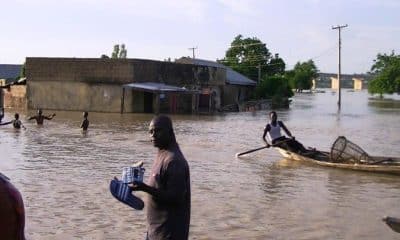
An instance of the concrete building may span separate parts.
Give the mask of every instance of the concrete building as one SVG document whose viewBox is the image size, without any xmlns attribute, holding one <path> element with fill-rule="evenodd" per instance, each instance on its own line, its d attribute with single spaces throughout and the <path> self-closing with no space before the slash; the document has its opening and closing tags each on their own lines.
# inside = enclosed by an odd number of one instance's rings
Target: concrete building
<svg viewBox="0 0 400 240">
<path fill-rule="evenodd" d="M 9 87 L 10 84 L 17 79 L 20 73 L 22 66 L 23 65 L 13 64 L 0 64 L 0 107 L 7 107 L 6 102 L 5 98 L 7 94 L 8 97 L 11 90 Z"/>
<path fill-rule="evenodd" d="M 215 62 L 206 60 L 183 57 L 174 62 L 186 64 L 191 64 L 199 66 L 214 67 L 222 69 L 226 72 L 225 84 L 221 86 L 216 86 L 202 91 L 200 95 L 200 106 L 205 105 L 210 102 L 214 109 L 219 109 L 224 106 L 236 104 L 249 100 L 254 89 L 257 83 L 254 81 L 241 74 L 222 64 Z"/>
<path fill-rule="evenodd" d="M 46 109 L 84 111 L 111 112 L 191 112 L 199 110 L 199 93 L 225 85 L 226 70 L 216 67 L 136 59 L 113 59 L 87 58 L 83 59 L 73 58 L 26 58 L 27 89 L 27 108 L 32 109 L 41 108 Z"/>
</svg>

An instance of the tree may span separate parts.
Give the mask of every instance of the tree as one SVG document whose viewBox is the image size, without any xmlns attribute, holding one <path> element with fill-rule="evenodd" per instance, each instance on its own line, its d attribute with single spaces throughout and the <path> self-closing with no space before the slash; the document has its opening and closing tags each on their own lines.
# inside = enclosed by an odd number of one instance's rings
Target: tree
<svg viewBox="0 0 400 240">
<path fill-rule="evenodd" d="M 318 70 L 313 60 L 309 60 L 306 62 L 297 62 L 293 70 L 287 72 L 286 76 L 287 76 L 290 82 L 291 87 L 295 89 L 297 90 L 295 91 L 301 92 L 302 90 L 306 90 L 311 89 L 312 85 L 312 80 L 316 78 L 318 74 Z"/>
<path fill-rule="evenodd" d="M 125 44 L 121 44 L 121 49 L 119 53 L 119 58 L 125 58 L 123 59 L 127 58 L 127 49 L 125 48 Z"/>
<path fill-rule="evenodd" d="M 119 45 L 117 44 L 115 45 L 114 46 L 113 51 L 111 55 L 111 58 L 118 58 L 119 56 Z"/>
<path fill-rule="evenodd" d="M 24 62 L 22 66 L 18 77 L 17 77 L 18 79 L 25 78 L 26 76 L 26 62 Z"/>
<path fill-rule="evenodd" d="M 107 54 L 102 54 L 100 58 L 103 59 L 109 59 L 109 56 L 105 55 Z"/>
<path fill-rule="evenodd" d="M 258 38 L 245 38 L 241 35 L 237 35 L 231 43 L 231 45 L 227 51 L 226 50 L 225 58 L 218 61 L 223 64 L 230 67 L 234 70 L 254 80 L 258 80 L 258 67 L 261 67 L 261 74 L 264 74 L 268 72 L 268 65 L 271 58 L 271 54 L 267 48 L 266 49 L 266 44 L 261 42 Z"/>
<path fill-rule="evenodd" d="M 127 49 L 125 48 L 125 44 L 120 44 L 122 45 L 117 44 L 113 46 L 115 47 L 114 48 L 112 53 L 111 58 L 127 58 Z"/>
<path fill-rule="evenodd" d="M 382 97 L 384 93 L 392 94 L 396 92 L 400 94 L 400 55 L 396 55 L 393 50 L 390 55 L 384 54 L 377 54 L 377 58 L 374 61 L 374 63 L 371 68 L 371 74 L 376 76 L 369 82 L 368 87 L 368 92 L 372 94 L 378 94 Z"/>
<path fill-rule="evenodd" d="M 281 75 L 285 73 L 285 69 L 286 65 L 283 59 L 279 57 L 279 55 L 277 52 L 274 57 L 270 61 L 267 68 L 268 68 L 269 75 L 272 75 L 281 74 Z"/>
<path fill-rule="evenodd" d="M 287 77 L 282 75 L 269 76 L 265 75 L 262 80 L 257 86 L 254 93 L 254 97 L 257 99 L 272 99 L 272 104 L 276 106 L 284 106 L 288 107 L 289 102 L 288 98 L 292 97 L 293 93 L 289 84 L 289 81 Z"/>
</svg>

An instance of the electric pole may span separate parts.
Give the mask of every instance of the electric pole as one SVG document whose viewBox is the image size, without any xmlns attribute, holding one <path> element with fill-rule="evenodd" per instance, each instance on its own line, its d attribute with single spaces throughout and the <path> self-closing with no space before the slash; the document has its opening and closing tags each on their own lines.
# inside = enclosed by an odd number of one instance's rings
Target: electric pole
<svg viewBox="0 0 400 240">
<path fill-rule="evenodd" d="M 339 40 L 338 53 L 338 78 L 337 76 L 338 82 L 338 108 L 340 111 L 341 105 L 341 29 L 346 27 L 349 25 L 345 24 L 347 25 L 337 25 L 336 27 L 332 27 L 333 30 L 335 30 L 337 29 L 339 34 L 338 36 Z"/>
<path fill-rule="evenodd" d="M 193 47 L 188 49 L 193 51 L 192 52 L 193 59 L 195 59 L 195 51 L 197 48 L 198 47 Z"/>
</svg>

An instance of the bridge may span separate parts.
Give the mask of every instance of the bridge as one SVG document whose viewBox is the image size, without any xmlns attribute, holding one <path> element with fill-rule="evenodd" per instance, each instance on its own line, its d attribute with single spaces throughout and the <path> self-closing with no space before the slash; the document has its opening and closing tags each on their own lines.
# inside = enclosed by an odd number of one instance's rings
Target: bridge
<svg viewBox="0 0 400 240">
<path fill-rule="evenodd" d="M 371 79 L 372 81 L 373 76 L 369 74 L 341 74 L 341 88 L 345 88 L 357 90 L 366 89 L 368 88 L 368 83 Z M 325 88 L 338 89 L 338 83 L 337 74 L 335 73 L 319 73 L 317 78 L 313 81 L 313 88 Z"/>
</svg>

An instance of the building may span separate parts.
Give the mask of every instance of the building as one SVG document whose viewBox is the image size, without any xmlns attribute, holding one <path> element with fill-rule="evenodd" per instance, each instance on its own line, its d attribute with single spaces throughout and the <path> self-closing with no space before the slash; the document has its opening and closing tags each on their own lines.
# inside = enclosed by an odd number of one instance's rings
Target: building
<svg viewBox="0 0 400 240">
<path fill-rule="evenodd" d="M 224 106 L 235 104 L 236 105 L 242 102 L 249 100 L 254 89 L 257 83 L 243 75 L 224 65 L 216 62 L 206 60 L 183 57 L 174 62 L 186 64 L 191 64 L 199 66 L 214 67 L 222 69 L 226 72 L 225 84 L 221 86 L 216 86 L 212 88 L 207 89 L 202 89 L 200 96 L 200 107 L 205 106 L 211 102 L 212 110 L 219 109 Z"/>
<path fill-rule="evenodd" d="M 198 59 L 182 58 L 173 62 L 136 59 L 71 58 L 70 58 L 26 58 L 26 69 L 27 81 L 26 90 L 27 108 L 32 109 L 41 108 L 45 109 L 83 111 L 112 112 L 165 113 L 212 112 L 221 109 L 223 105 L 237 104 L 248 99 L 257 82 L 255 82 L 219 63 Z"/>
<path fill-rule="evenodd" d="M 18 90 L 21 90 L 20 87 L 10 87 L 16 80 L 19 76 L 21 71 L 22 65 L 14 64 L 0 64 L 0 107 L 9 107 L 9 105 L 10 101 L 14 102 L 15 99 L 15 102 L 16 106 L 20 106 L 20 99 L 17 97 L 22 93 Z M 15 93 L 16 97 L 14 100 L 13 94 Z"/>
<path fill-rule="evenodd" d="M 174 113 L 193 112 L 198 111 L 200 102 L 199 93 L 211 89 L 219 88 L 225 84 L 226 70 L 216 67 L 137 59 L 112 59 L 90 58 L 26 58 L 27 91 L 26 96 L 28 109 L 41 108 L 45 109 L 83 111 L 112 112 L 157 112 Z"/>
</svg>

